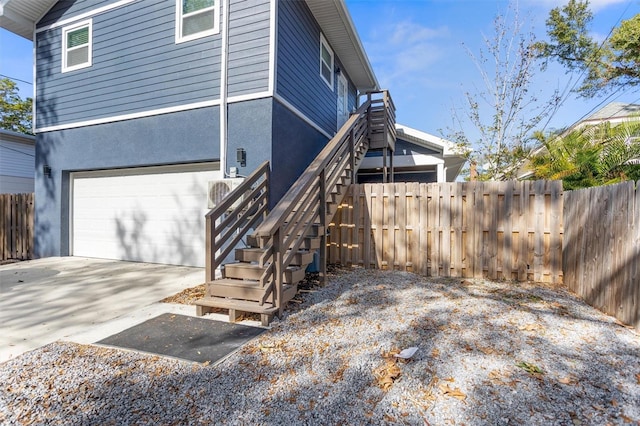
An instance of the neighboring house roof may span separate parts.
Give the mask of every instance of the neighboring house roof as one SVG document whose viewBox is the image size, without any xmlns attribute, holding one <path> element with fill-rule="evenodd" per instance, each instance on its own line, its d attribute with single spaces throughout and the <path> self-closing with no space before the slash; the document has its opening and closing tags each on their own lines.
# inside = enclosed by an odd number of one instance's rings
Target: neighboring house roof
<svg viewBox="0 0 640 426">
<path fill-rule="evenodd" d="M 28 135 L 8 130 L 0 129 L 0 194 L 15 193 L 28 193 L 34 191 L 35 153 L 35 137 L 32 135 Z"/>
<path fill-rule="evenodd" d="M 612 123 L 616 123 L 625 120 L 634 119 L 638 119 L 638 115 L 640 115 L 640 104 L 630 104 L 618 102 L 612 102 L 607 105 L 586 118 L 574 124 L 572 128 L 588 124 L 596 124 L 605 121 Z"/>
<path fill-rule="evenodd" d="M 401 124 L 396 124 L 397 138 L 402 139 L 420 146 L 438 151 L 442 156 L 444 160 L 444 164 L 446 171 L 446 179 L 449 183 L 455 181 L 461 170 L 466 162 L 466 159 L 457 152 L 456 145 L 452 142 L 431 134 L 420 131 Z"/>
<path fill-rule="evenodd" d="M 394 169 L 396 173 L 409 172 L 421 173 L 427 171 L 435 173 L 438 168 L 443 174 L 439 179 L 449 182 L 455 181 L 466 161 L 464 157 L 458 154 L 453 143 L 439 137 L 400 124 L 396 124 L 397 141 L 394 156 Z M 372 170 L 379 170 L 382 166 L 382 157 L 371 150 L 361 164 L 361 170 L 371 173 Z M 414 150 L 411 146 L 417 147 Z"/>
<path fill-rule="evenodd" d="M 0 141 L 6 141 L 13 142 L 22 143 L 30 145 L 35 145 L 35 136 L 13 131 L 10 130 L 0 129 Z"/>
<path fill-rule="evenodd" d="M 562 135 L 566 135 L 575 130 L 587 125 L 591 126 L 606 122 L 613 124 L 618 124 L 625 121 L 640 119 L 640 104 L 631 104 L 619 102 L 612 102 L 588 116 L 576 122 L 562 132 Z M 528 160 L 518 171 L 518 179 L 526 179 L 534 173 L 529 166 Z M 545 146 L 539 146 L 532 151 L 531 155 L 534 156 L 542 154 L 546 152 Z M 640 164 L 640 159 L 629 160 L 629 164 Z"/>
<path fill-rule="evenodd" d="M 342 63 L 346 71 L 359 91 L 379 90 L 379 85 L 346 6 L 344 0 L 305 0 L 308 6 L 321 28 L 325 37 L 332 47 Z M 0 0 L 0 27 L 4 28 L 27 39 L 33 40 L 35 25 L 58 0 Z"/>
</svg>

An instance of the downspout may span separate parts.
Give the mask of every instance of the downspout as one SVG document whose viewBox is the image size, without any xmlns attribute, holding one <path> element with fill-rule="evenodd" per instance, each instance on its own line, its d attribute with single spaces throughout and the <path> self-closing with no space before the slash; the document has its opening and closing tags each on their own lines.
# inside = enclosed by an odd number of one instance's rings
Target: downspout
<svg viewBox="0 0 640 426">
<path fill-rule="evenodd" d="M 226 162 L 226 156 L 228 141 L 228 125 L 227 108 L 228 104 L 227 100 L 228 70 L 228 29 L 229 7 L 230 0 L 225 0 L 222 2 L 223 12 L 223 17 L 221 25 L 221 69 L 220 92 L 220 168 L 223 178 L 227 177 Z"/>
<path fill-rule="evenodd" d="M 36 95 L 37 91 L 37 77 L 36 73 L 37 67 L 36 63 L 37 57 L 37 40 L 36 25 L 34 22 L 33 33 L 33 53 L 32 51 L 33 58 L 33 62 L 32 77 L 33 81 L 32 106 L 32 130 L 35 136 L 36 130 L 36 107 L 37 99 Z"/>
</svg>

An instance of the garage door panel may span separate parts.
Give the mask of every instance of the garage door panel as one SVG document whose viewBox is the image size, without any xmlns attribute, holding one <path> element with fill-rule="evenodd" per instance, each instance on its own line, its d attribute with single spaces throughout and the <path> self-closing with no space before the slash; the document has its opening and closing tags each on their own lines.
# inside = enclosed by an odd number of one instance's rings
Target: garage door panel
<svg viewBox="0 0 640 426">
<path fill-rule="evenodd" d="M 94 176 L 86 172 L 73 177 L 72 248 L 74 256 L 82 256 L 196 266 L 204 266 L 205 239 L 204 234 L 205 226 L 204 215 L 208 212 L 207 203 L 208 181 L 220 178 L 220 172 L 214 169 L 217 165 L 209 164 L 209 170 L 185 171 L 170 167 L 165 170 L 158 168 L 144 174 L 139 170 L 99 172 Z"/>
</svg>

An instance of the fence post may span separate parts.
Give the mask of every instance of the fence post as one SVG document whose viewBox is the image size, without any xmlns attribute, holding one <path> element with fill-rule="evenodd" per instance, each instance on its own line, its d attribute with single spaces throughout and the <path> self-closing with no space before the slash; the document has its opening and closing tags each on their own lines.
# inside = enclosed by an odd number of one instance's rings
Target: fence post
<svg viewBox="0 0 640 426">
<path fill-rule="evenodd" d="M 283 241 L 283 224 L 276 229 L 273 238 L 273 250 L 274 274 L 275 293 L 274 306 L 278 308 L 278 316 L 281 317 L 284 307 L 282 299 L 283 273 L 283 249 L 282 245 Z"/>
<path fill-rule="evenodd" d="M 322 287 L 326 284 L 327 247 L 326 240 L 327 214 L 326 189 L 326 168 L 323 168 L 320 173 L 319 178 L 319 194 L 320 198 L 319 203 L 319 213 L 322 231 L 320 237 L 319 260 L 319 282 Z"/>
</svg>

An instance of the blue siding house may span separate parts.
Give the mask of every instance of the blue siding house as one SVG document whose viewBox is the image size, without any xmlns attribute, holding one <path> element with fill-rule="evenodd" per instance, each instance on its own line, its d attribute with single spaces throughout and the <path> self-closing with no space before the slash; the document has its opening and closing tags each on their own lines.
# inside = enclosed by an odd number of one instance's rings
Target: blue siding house
<svg viewBox="0 0 640 426">
<path fill-rule="evenodd" d="M 280 198 L 357 107 L 359 94 L 380 88 L 343 0 L 4 0 L 0 12 L 0 26 L 34 41 L 36 162 L 35 186 L 36 206 L 35 254 L 41 257 L 71 255 L 197 266 L 204 266 L 204 216 L 209 206 L 210 182 L 248 175 L 265 160 L 270 160 L 272 204 Z"/>
</svg>

